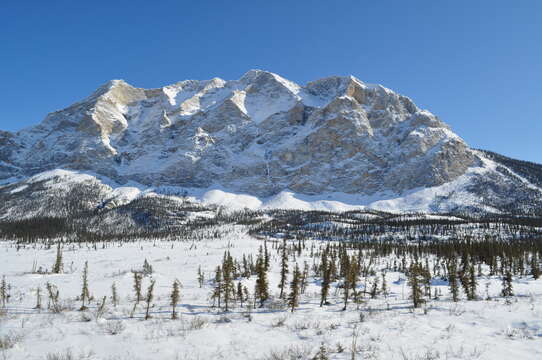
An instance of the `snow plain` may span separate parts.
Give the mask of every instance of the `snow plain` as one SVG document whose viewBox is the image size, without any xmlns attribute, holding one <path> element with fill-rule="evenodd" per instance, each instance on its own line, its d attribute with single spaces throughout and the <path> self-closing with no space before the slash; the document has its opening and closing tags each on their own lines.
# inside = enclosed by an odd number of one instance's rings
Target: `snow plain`
<svg viewBox="0 0 542 360">
<path fill-rule="evenodd" d="M 269 308 L 249 311 L 238 306 L 226 313 L 214 309 L 209 299 L 213 270 L 219 265 L 226 250 L 239 260 L 243 254 L 256 254 L 263 241 L 248 236 L 242 226 L 228 228 L 228 234 L 219 239 L 199 242 L 156 242 L 144 241 L 120 244 L 66 245 L 64 249 L 64 274 L 42 275 L 31 272 L 33 267 L 51 268 L 57 250 L 27 247 L 18 249 L 14 243 L 0 243 L 0 272 L 11 286 L 11 298 L 0 318 L 0 339 L 14 339 L 13 343 L 0 351 L 0 359 L 21 360 L 58 359 L 119 360 L 176 359 L 311 359 L 323 343 L 330 359 L 428 360 L 432 359 L 507 360 L 511 359 L 534 360 L 542 358 L 542 281 L 529 278 L 514 279 L 515 298 L 508 302 L 499 296 L 501 279 L 485 277 L 480 280 L 479 295 L 484 299 L 486 283 L 492 300 L 464 301 L 455 304 L 450 300 L 446 282 L 435 279 L 432 285 L 443 293 L 440 299 L 428 302 L 426 315 L 421 308 L 413 312 L 404 274 L 389 272 L 387 278 L 390 294 L 386 298 L 366 299 L 359 309 L 353 303 L 343 312 L 341 298 L 332 287 L 329 306 L 319 307 L 319 279 L 312 277 L 298 309 L 292 313 L 276 303 Z M 140 270 L 145 258 L 153 266 L 156 285 L 151 320 L 143 320 L 143 307 L 139 307 L 134 318 L 128 317 L 133 305 L 132 270 Z M 34 309 L 37 286 L 44 292 L 46 281 L 58 286 L 61 299 L 74 309 L 59 314 Z M 76 311 L 81 303 L 75 300 L 81 290 L 81 275 L 85 260 L 89 265 L 89 289 L 95 299 L 87 312 Z M 172 283 L 176 278 L 182 283 L 179 320 L 170 320 L 169 296 Z M 276 250 L 271 249 L 272 265 L 269 277 L 271 294 L 278 296 L 279 260 Z M 96 302 L 107 295 L 107 310 L 102 317 L 96 318 Z M 109 298 L 113 282 L 117 287 L 121 303 L 116 308 L 111 305 Z M 200 289 L 197 279 L 197 270 L 200 265 L 205 274 L 205 285 Z M 253 278 L 241 280 L 253 292 Z M 312 264 L 312 258 L 297 257 L 296 261 L 301 265 L 305 260 Z M 150 280 L 147 276 L 142 286 L 145 292 Z M 354 352 L 351 344 L 357 338 Z"/>
</svg>

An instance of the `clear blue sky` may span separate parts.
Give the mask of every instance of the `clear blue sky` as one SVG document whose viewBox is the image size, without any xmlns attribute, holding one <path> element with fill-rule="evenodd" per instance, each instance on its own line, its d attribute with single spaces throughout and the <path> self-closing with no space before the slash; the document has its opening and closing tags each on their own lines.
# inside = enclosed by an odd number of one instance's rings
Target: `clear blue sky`
<svg viewBox="0 0 542 360">
<path fill-rule="evenodd" d="M 84 97 L 107 80 L 121 78 L 137 87 L 157 87 L 186 79 L 208 79 L 216 76 L 226 79 L 236 79 L 249 69 L 255 68 L 268 70 L 300 83 L 331 75 L 353 75 L 366 82 L 379 83 L 410 97 L 420 106 L 430 110 L 446 122 L 472 146 L 496 151 L 509 156 L 542 163 L 542 0 L 411 1 L 339 0 L 164 1 L 111 1 L 3 0 L 0 9 L 0 130 L 16 130 L 40 122 L 47 113 L 64 107 Z"/>
</svg>

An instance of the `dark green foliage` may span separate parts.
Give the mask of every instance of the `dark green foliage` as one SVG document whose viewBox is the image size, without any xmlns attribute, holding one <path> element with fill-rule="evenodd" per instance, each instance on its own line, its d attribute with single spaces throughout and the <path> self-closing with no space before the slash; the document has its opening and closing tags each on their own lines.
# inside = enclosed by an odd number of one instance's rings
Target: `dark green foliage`
<svg viewBox="0 0 542 360">
<path fill-rule="evenodd" d="M 151 282 L 147 290 L 147 293 L 145 299 L 146 307 L 145 316 L 145 320 L 147 320 L 151 317 L 150 312 L 150 310 L 154 296 L 153 293 L 155 284 L 155 280 L 151 280 Z"/>
<path fill-rule="evenodd" d="M 56 252 L 55 262 L 52 269 L 52 273 L 59 274 L 63 271 L 63 258 L 61 246 L 60 242 L 58 242 L 57 247 L 57 254 Z"/>
<path fill-rule="evenodd" d="M 90 293 L 88 287 L 88 261 L 85 261 L 82 277 L 82 288 L 81 292 L 80 297 L 82 304 L 80 310 L 83 311 L 87 309 L 86 303 L 87 305 L 90 298 Z"/>
<path fill-rule="evenodd" d="M 425 275 L 425 271 L 423 267 L 418 263 L 414 263 L 409 267 L 408 278 L 408 284 L 411 289 L 411 300 L 412 298 L 414 308 L 420 307 L 425 301 L 423 298 L 423 292 L 421 288 L 422 284 L 423 284 Z"/>
<path fill-rule="evenodd" d="M 268 287 L 269 288 L 267 277 L 267 269 L 265 263 L 264 257 L 260 255 L 256 262 L 256 267 L 257 277 L 255 287 L 254 298 L 260 302 L 260 307 L 263 307 L 265 302 L 269 297 Z"/>
<path fill-rule="evenodd" d="M 281 266 L 280 281 L 278 286 L 280 290 L 279 298 L 283 299 L 284 297 L 284 289 L 286 285 L 288 272 L 288 255 L 287 242 L 284 238 L 281 250 Z"/>
<path fill-rule="evenodd" d="M 291 310 L 291 312 L 294 312 L 295 308 L 299 305 L 300 287 L 301 277 L 300 271 L 297 263 L 296 263 L 291 283 L 290 284 L 290 292 L 288 298 L 288 304 Z"/>
<path fill-rule="evenodd" d="M 177 319 L 177 310 L 176 310 L 178 303 L 180 299 L 180 282 L 177 280 L 173 281 L 172 290 L 170 297 L 170 304 L 172 307 L 172 313 L 171 318 L 173 319 Z"/>
</svg>

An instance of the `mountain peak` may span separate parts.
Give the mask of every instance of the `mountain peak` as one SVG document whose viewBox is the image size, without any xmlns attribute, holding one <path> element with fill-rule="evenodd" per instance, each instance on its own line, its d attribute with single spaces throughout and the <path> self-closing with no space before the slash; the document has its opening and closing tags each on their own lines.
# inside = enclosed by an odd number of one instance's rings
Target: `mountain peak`
<svg viewBox="0 0 542 360">
<path fill-rule="evenodd" d="M 402 192 L 413 188 L 443 184 L 464 174 L 474 161 L 475 155 L 459 137 L 444 128 L 432 113 L 416 114 L 416 106 L 399 95 L 366 84 L 352 76 L 335 76 L 313 81 L 302 87 L 276 74 L 262 70 L 250 70 L 238 80 L 227 81 L 216 78 L 204 81 L 188 80 L 160 88 L 147 90 L 134 87 L 122 80 L 112 80 L 101 86 L 88 98 L 65 109 L 49 115 L 42 125 L 16 134 L 4 145 L 0 144 L 1 160 L 25 174 L 59 167 L 92 171 L 109 177 L 119 182 L 134 181 L 144 184 L 160 184 L 196 188 L 216 185 L 226 189 L 262 196 L 269 196 L 288 189 L 305 194 L 336 192 L 352 194 L 373 194 L 383 191 Z"/>
</svg>

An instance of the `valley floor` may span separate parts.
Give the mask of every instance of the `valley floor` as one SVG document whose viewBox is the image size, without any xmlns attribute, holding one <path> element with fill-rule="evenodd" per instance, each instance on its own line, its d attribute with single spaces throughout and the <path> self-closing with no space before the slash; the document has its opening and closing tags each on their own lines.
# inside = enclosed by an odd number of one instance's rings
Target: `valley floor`
<svg viewBox="0 0 542 360">
<path fill-rule="evenodd" d="M 56 248 L 45 249 L 41 246 L 19 248 L 11 242 L 0 243 L 0 273 L 10 285 L 10 299 L 0 314 L 0 359 L 55 360 L 86 359 L 90 360 L 203 359 L 312 359 L 322 347 L 330 359 L 397 359 L 401 360 L 472 359 L 502 360 L 509 359 L 542 359 L 542 279 L 523 278 L 513 280 L 515 296 L 508 300 L 500 297 L 501 279 L 486 276 L 480 279 L 478 290 L 480 299 L 486 298 L 486 283 L 491 300 L 451 302 L 447 282 L 434 279 L 432 286 L 441 292 L 440 299 L 429 301 L 424 309 L 413 309 L 404 275 L 398 272 L 387 272 L 386 277 L 390 294 L 386 297 L 380 295 L 375 299 L 365 298 L 361 305 L 350 303 L 344 312 L 341 294 L 332 286 L 329 305 L 321 307 L 319 279 L 312 277 L 297 309 L 292 313 L 277 301 L 280 258 L 275 250 L 271 251 L 270 291 L 275 299 L 265 308 L 252 310 L 238 305 L 228 312 L 218 311 L 209 300 L 215 268 L 221 263 L 225 249 L 237 260 L 244 254 L 256 254 L 263 241 L 248 236 L 242 227 L 234 227 L 228 235 L 216 240 L 197 242 L 156 242 L 110 243 L 104 249 L 102 244 L 65 245 L 63 253 L 64 274 L 37 274 L 33 269 L 50 268 L 55 261 Z M 153 266 L 153 274 L 143 279 L 143 291 L 145 295 L 151 278 L 157 280 L 150 320 L 144 320 L 144 303 L 139 305 L 132 319 L 130 315 L 134 302 L 132 270 L 141 268 L 145 259 Z M 89 290 L 94 299 L 87 311 L 78 311 L 81 302 L 74 299 L 81 293 L 81 275 L 86 260 L 89 268 Z M 67 309 L 58 314 L 47 310 L 46 282 L 56 285 Z M 179 319 L 171 320 L 170 296 L 172 283 L 176 278 L 182 283 L 181 298 L 178 308 Z M 119 293 L 119 306 L 113 306 L 110 299 L 113 282 Z M 36 310 L 36 290 L 40 286 L 44 310 Z M 201 289 L 197 277 L 199 265 L 206 276 Z M 242 280 L 252 293 L 254 287 L 254 277 Z M 103 314 L 99 314 L 98 305 L 105 295 L 107 299 Z M 302 266 L 305 260 L 311 265 L 312 258 L 300 256 L 295 260 Z"/>
</svg>

